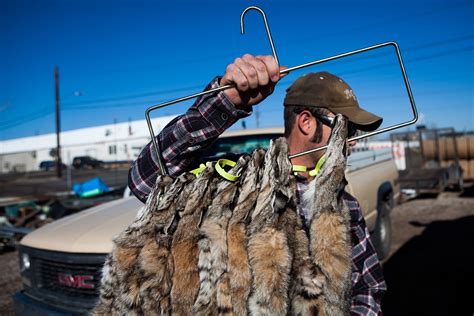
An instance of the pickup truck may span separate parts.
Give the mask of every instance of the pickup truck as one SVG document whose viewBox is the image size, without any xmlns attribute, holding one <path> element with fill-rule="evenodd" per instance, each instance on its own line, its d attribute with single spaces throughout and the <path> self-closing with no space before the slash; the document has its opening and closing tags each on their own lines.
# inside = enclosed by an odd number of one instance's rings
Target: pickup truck
<svg viewBox="0 0 474 316">
<path fill-rule="evenodd" d="M 100 205 L 53 222 L 29 234 L 22 239 L 19 250 L 21 274 L 24 289 L 14 295 L 14 307 L 16 315 L 38 315 L 85 314 L 92 309 L 98 297 L 102 266 L 106 256 L 112 250 L 113 244 L 112 239 L 130 224 L 143 204 L 134 197 L 130 196 L 125 198 Z M 389 253 L 391 232 L 390 211 L 399 197 L 398 173 L 390 151 L 378 152 L 356 147 L 356 151 L 349 157 L 347 173 L 348 184 L 347 190 L 358 199 L 362 207 L 365 219 L 380 258 L 386 257 Z M 216 156 L 225 152 L 249 152 L 258 147 L 266 147 L 271 139 L 282 135 L 282 129 L 276 128 L 225 132 L 206 153 Z"/>
</svg>

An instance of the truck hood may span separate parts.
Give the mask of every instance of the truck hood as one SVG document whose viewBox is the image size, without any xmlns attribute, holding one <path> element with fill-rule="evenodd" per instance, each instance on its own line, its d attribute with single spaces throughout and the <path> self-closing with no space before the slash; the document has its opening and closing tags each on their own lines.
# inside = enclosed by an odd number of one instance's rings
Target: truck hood
<svg viewBox="0 0 474 316">
<path fill-rule="evenodd" d="M 113 245 L 112 239 L 127 227 L 134 219 L 138 211 L 144 204 L 134 197 L 127 197 L 116 201 L 108 202 L 73 215 L 68 216 L 40 228 L 27 235 L 22 239 L 21 244 L 30 247 L 54 251 L 77 253 L 107 253 L 111 252 Z"/>
</svg>

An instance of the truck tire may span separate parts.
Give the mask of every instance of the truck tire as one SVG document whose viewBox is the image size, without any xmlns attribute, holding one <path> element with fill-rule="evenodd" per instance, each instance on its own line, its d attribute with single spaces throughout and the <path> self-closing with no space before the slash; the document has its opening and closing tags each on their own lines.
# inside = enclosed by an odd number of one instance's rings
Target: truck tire
<svg viewBox="0 0 474 316">
<path fill-rule="evenodd" d="M 393 204 L 393 199 L 390 194 L 390 196 L 385 198 L 380 202 L 378 216 L 374 230 L 371 237 L 373 243 L 379 259 L 380 260 L 387 258 L 390 252 L 391 245 L 392 233 L 391 220 L 390 215 Z"/>
</svg>

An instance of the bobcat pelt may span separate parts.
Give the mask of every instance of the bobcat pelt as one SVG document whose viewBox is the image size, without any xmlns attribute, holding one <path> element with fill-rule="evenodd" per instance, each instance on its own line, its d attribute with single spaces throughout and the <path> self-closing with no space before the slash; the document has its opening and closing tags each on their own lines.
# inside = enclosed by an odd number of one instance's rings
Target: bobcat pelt
<svg viewBox="0 0 474 316">
<path fill-rule="evenodd" d="M 310 227 L 310 235 L 309 246 L 310 254 L 314 260 L 316 267 L 323 275 L 323 294 L 316 302 L 318 313 L 324 315 L 345 315 L 350 313 L 351 273 L 351 251 L 350 228 L 350 218 L 349 209 L 342 199 L 343 190 L 346 183 L 344 172 L 346 165 L 346 149 L 347 121 L 342 115 L 337 115 L 336 120 L 326 152 L 326 162 L 315 179 L 309 185 L 308 189 L 304 194 L 304 198 L 310 200 L 309 209 L 313 211 Z"/>
<path fill-rule="evenodd" d="M 346 122 L 339 116 L 327 152 L 327 161 L 320 174 L 311 184 L 307 198 L 311 198 L 314 213 L 308 230 L 297 212 L 296 180 L 292 173 L 286 139 L 280 138 L 272 141 L 267 151 L 260 149 L 241 157 L 234 168 L 227 172 L 240 176 L 236 182 L 225 180 L 215 171 L 214 164 L 209 164 L 199 176 L 184 174 L 177 178 L 159 177 L 146 203 L 130 226 L 114 239 L 115 245 L 104 266 L 100 297 L 93 314 L 134 315 L 232 315 L 271 315 L 336 315 L 348 313 L 350 286 L 350 253 L 348 213 L 339 195 L 344 184 Z"/>
</svg>

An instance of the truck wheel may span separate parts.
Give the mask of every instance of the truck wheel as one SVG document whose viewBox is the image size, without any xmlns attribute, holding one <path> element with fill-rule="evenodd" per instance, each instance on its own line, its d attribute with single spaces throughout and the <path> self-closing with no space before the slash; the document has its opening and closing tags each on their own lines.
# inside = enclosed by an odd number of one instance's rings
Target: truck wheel
<svg viewBox="0 0 474 316">
<path fill-rule="evenodd" d="M 382 201 L 380 206 L 379 213 L 375 227 L 371 237 L 373 243 L 378 256 L 379 260 L 383 260 L 389 255 L 391 246 L 391 231 L 391 222 L 390 213 L 393 204 L 391 198 Z"/>
</svg>

